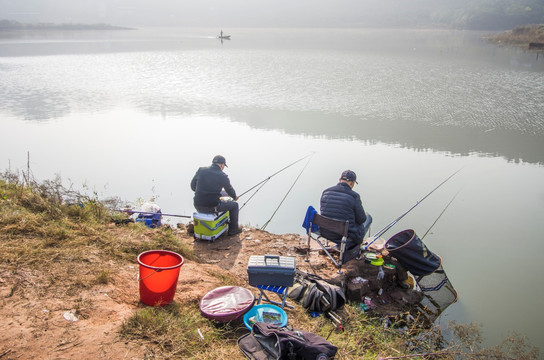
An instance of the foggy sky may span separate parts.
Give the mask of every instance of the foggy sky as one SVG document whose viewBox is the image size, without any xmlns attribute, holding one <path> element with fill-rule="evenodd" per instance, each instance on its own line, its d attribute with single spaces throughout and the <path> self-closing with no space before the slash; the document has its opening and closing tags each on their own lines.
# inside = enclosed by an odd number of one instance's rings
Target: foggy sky
<svg viewBox="0 0 544 360">
<path fill-rule="evenodd" d="M 83 23 L 88 24 L 103 23 L 113 25 L 138 27 L 147 26 L 200 26 L 211 27 L 294 26 L 363 26 L 381 23 L 393 26 L 401 26 L 414 21 L 424 13 L 434 12 L 464 4 L 468 0 L 287 0 L 109 0 L 0 0 L 0 19 L 7 19 L 27 23 L 47 22 L 52 23 Z"/>
</svg>

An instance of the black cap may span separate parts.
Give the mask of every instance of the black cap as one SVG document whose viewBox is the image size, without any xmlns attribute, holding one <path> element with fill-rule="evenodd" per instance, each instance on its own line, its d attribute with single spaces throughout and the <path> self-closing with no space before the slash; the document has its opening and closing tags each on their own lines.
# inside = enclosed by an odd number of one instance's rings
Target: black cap
<svg viewBox="0 0 544 360">
<path fill-rule="evenodd" d="M 350 170 L 345 170 L 341 175 L 340 180 L 353 181 L 358 184 L 358 183 L 356 180 L 356 173 Z"/>
<path fill-rule="evenodd" d="M 227 167 L 229 166 L 226 163 L 226 158 L 220 155 L 216 155 L 213 159 L 212 163 L 215 164 L 223 164 Z"/>
</svg>

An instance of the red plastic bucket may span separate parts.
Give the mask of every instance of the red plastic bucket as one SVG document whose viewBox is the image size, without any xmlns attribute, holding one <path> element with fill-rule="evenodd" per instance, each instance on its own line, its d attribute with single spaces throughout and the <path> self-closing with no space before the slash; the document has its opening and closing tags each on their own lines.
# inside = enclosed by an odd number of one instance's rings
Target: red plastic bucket
<svg viewBox="0 0 544 360">
<path fill-rule="evenodd" d="M 139 285 L 140 299 L 142 303 L 152 306 L 159 306 L 168 304 L 173 300 L 177 285 L 180 268 L 183 264 L 184 260 L 182 256 L 174 252 L 162 250 L 152 250 L 141 253 L 137 259 L 139 266 Z"/>
</svg>

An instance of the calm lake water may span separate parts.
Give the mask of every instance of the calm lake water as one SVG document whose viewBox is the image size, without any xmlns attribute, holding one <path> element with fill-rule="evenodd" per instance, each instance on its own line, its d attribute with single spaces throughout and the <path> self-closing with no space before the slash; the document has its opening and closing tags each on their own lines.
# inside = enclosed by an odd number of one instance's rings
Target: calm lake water
<svg viewBox="0 0 544 360">
<path fill-rule="evenodd" d="M 429 248 L 443 258 L 443 266 L 459 294 L 459 301 L 448 308 L 439 320 L 482 323 L 487 344 L 496 344 L 513 332 L 527 336 L 536 347 L 544 344 L 542 300 L 544 294 L 539 265 L 544 247 L 544 57 L 533 53 L 486 44 L 481 33 L 458 31 L 340 29 L 229 29 L 233 40 L 221 42 L 215 38 L 218 29 L 141 29 L 115 32 L 64 32 L 20 35 L 0 32 L 0 169 L 25 170 L 29 153 L 31 173 L 41 181 L 60 175 L 66 184 L 103 198 L 115 195 L 131 203 L 154 197 L 165 213 L 191 215 L 193 211 L 190 181 L 198 166 L 208 165 L 216 153 L 227 157 L 228 173 L 235 188 L 240 194 L 284 167 L 309 154 L 313 155 L 273 177 L 250 201 L 251 192 L 242 198 L 241 222 L 258 228 L 270 220 L 266 230 L 275 233 L 304 233 L 301 224 L 308 204 L 318 207 L 321 190 L 336 183 L 341 171 L 352 168 L 359 176 L 357 188 L 374 220 L 370 233 L 375 233 L 403 213 L 452 173 L 463 169 L 383 236 L 388 238 L 405 229 L 413 229 L 422 237 L 456 193 L 458 195 L 423 241 Z"/>
</svg>

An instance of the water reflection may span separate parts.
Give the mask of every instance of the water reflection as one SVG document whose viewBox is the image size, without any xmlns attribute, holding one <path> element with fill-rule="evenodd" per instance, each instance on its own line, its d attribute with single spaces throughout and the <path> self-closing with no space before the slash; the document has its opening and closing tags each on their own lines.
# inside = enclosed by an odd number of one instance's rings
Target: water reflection
<svg viewBox="0 0 544 360">
<path fill-rule="evenodd" d="M 436 151 L 465 156 L 475 154 L 482 156 L 502 157 L 509 161 L 530 163 L 544 165 L 544 136 L 540 134 L 525 134 L 519 131 L 500 129 L 486 129 L 445 125 L 434 126 L 423 122 L 404 120 L 397 121 L 378 119 L 367 119 L 353 116 L 329 114 L 321 112 L 287 111 L 265 109 L 220 109 L 208 107 L 208 111 L 229 117 L 232 121 L 244 123 L 255 129 L 278 130 L 290 134 L 343 139 L 347 138 L 372 143 L 380 142 L 422 151 Z M 94 108 L 93 103 L 100 102 L 100 111 L 112 109 L 117 105 L 103 94 L 75 94 L 52 90 L 47 88 L 22 89 L 3 91 L 10 88 L 0 87 L 0 97 L 4 98 L 1 108 L 19 118 L 32 121 L 45 121 L 69 115 L 73 110 L 74 105 L 73 101 L 74 97 L 81 97 L 88 100 L 89 104 L 75 104 L 79 108 L 87 106 Z M 181 100 L 176 103 L 170 103 L 156 99 L 143 99 L 136 105 L 140 111 L 153 115 L 158 114 L 161 118 L 187 116 L 195 111 L 194 106 Z"/>
<path fill-rule="evenodd" d="M 452 126 L 429 126 L 425 124 L 412 121 L 379 121 L 348 117 L 340 117 L 319 113 L 267 112 L 253 112 L 245 113 L 240 111 L 231 117 L 235 120 L 243 122 L 255 128 L 281 130 L 287 133 L 338 138 L 351 138 L 371 143 L 381 142 L 423 151 L 427 150 L 445 152 L 457 155 L 467 155 L 478 154 L 482 156 L 502 157 L 510 161 L 544 164 L 544 136 L 538 135 L 525 135 L 514 131 L 498 130 L 485 130 Z"/>
<path fill-rule="evenodd" d="M 179 31 L 148 32 L 132 31 L 95 33 L 29 35 L 18 39 L 11 38 L 0 40 L 0 110 L 17 118 L 34 121 L 56 119 L 78 112 L 108 111 L 125 105 L 160 118 L 208 114 L 226 118 L 259 129 L 272 129 L 294 134 L 333 138 L 348 138 L 370 143 L 379 142 L 421 151 L 435 151 L 458 155 L 476 154 L 501 157 L 514 162 L 524 162 L 541 165 L 544 161 L 544 117 L 543 61 L 536 61 L 531 55 L 515 49 L 508 50 L 485 44 L 478 35 L 470 32 L 445 32 L 344 29 L 327 31 L 314 29 L 268 31 L 253 29 L 238 32 L 236 40 L 223 49 L 215 36 L 203 37 L 205 30 L 183 37 Z"/>
</svg>

